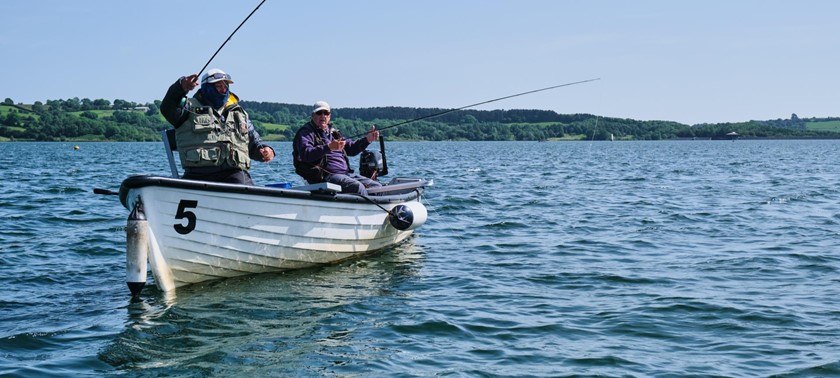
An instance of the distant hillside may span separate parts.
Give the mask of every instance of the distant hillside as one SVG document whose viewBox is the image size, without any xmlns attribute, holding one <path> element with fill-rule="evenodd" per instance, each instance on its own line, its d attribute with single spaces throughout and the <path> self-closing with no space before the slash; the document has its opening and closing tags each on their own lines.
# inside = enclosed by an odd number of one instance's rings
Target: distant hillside
<svg viewBox="0 0 840 378">
<path fill-rule="evenodd" d="M 711 124 L 687 125 L 670 121 L 642 121 L 585 114 L 560 114 L 553 111 L 530 109 L 496 110 L 465 110 L 453 111 L 438 108 L 373 107 L 369 108 L 334 108 L 333 124 L 346 136 L 361 135 L 373 125 L 383 130 L 382 135 L 389 140 L 463 140 L 480 141 L 535 140 L 649 140 L 726 138 L 729 133 L 735 132 L 742 138 L 840 138 L 840 118 L 800 118 L 793 114 L 790 119 Z M 0 106 L 0 141 L 34 140 L 53 141 L 147 141 L 160 140 L 160 130 L 171 127 L 159 114 L 160 101 L 142 104 L 121 100 L 85 99 L 49 100 L 45 103 L 15 104 L 8 98 Z M 257 129 L 266 140 L 281 141 L 291 140 L 296 130 L 308 120 L 311 107 L 307 105 L 242 101 Z"/>
</svg>

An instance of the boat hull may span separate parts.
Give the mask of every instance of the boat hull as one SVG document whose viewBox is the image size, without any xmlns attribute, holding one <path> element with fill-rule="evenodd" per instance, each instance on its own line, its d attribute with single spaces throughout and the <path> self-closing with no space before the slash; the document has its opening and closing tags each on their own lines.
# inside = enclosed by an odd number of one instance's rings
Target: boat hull
<svg viewBox="0 0 840 378">
<path fill-rule="evenodd" d="M 334 263 L 358 257 L 398 243 L 410 236 L 415 228 L 425 221 L 425 209 L 420 201 L 423 185 L 396 193 L 366 197 L 305 190 L 254 187 L 135 175 L 123 182 L 120 194 L 124 205 L 130 210 L 140 203 L 149 225 L 150 247 L 149 259 L 156 285 L 164 291 L 199 282 L 248 274 L 281 271 Z M 399 230 L 390 224 L 388 211 L 397 205 L 407 205 L 422 210 L 422 218 L 418 224 L 405 230 Z"/>
</svg>

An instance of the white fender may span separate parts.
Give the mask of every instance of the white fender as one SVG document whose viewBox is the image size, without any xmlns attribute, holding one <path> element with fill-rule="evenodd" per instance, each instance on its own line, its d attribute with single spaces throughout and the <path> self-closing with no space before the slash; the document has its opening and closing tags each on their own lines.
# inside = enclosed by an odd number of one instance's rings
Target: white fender
<svg viewBox="0 0 840 378">
<path fill-rule="evenodd" d="M 149 231 L 147 219 L 134 219 L 130 216 L 127 222 L 126 231 L 126 281 L 132 295 L 138 295 L 146 283 L 147 277 L 147 261 L 149 246 Z"/>
<path fill-rule="evenodd" d="M 394 206 L 389 213 L 388 219 L 391 225 L 401 231 L 409 231 L 417 228 L 423 225 L 427 218 L 427 211 L 424 205 L 418 201 L 413 201 Z"/>
</svg>

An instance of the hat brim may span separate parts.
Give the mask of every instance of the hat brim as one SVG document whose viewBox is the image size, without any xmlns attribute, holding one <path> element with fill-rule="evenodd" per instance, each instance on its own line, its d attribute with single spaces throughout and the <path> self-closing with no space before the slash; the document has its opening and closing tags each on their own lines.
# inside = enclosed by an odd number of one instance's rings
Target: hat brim
<svg viewBox="0 0 840 378">
<path fill-rule="evenodd" d="M 331 111 L 330 108 L 321 106 L 317 108 L 312 111 L 313 114 L 318 112 L 319 111 L 325 110 L 329 112 Z"/>
<path fill-rule="evenodd" d="M 225 81 L 229 84 L 233 84 L 235 82 L 232 80 L 221 79 L 217 79 L 215 80 L 207 80 L 207 83 L 215 83 L 221 81 Z"/>
</svg>

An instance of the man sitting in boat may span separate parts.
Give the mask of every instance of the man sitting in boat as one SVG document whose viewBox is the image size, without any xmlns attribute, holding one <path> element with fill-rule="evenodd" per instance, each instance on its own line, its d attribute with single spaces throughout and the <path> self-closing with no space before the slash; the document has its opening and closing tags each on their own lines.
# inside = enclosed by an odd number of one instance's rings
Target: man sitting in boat
<svg viewBox="0 0 840 378">
<path fill-rule="evenodd" d="M 246 111 L 239 104 L 239 97 L 229 91 L 229 85 L 234 83 L 230 76 L 219 69 L 211 69 L 201 76 L 201 86 L 192 99 L 185 96 L 197 86 L 195 74 L 183 77 L 170 86 L 160 106 L 161 113 L 176 129 L 175 136 L 181 164 L 185 172 L 182 178 L 187 179 L 254 185 L 248 170 L 251 164 L 251 159 L 266 162 L 271 161 L 275 155 L 273 148 L 265 144 L 253 126 Z"/>
<path fill-rule="evenodd" d="M 299 129 L 295 136 L 293 143 L 293 161 L 296 172 L 310 184 L 325 182 L 333 183 L 341 186 L 343 193 L 356 193 L 367 196 L 367 188 L 382 186 L 378 181 L 354 173 L 349 167 L 349 161 L 347 156 L 356 156 L 366 149 L 371 143 L 379 138 L 379 131 L 372 127 L 366 136 L 355 141 L 342 138 L 340 133 L 330 125 L 331 110 L 329 105 L 323 101 L 317 101 L 311 115 L 311 120 Z"/>
</svg>

